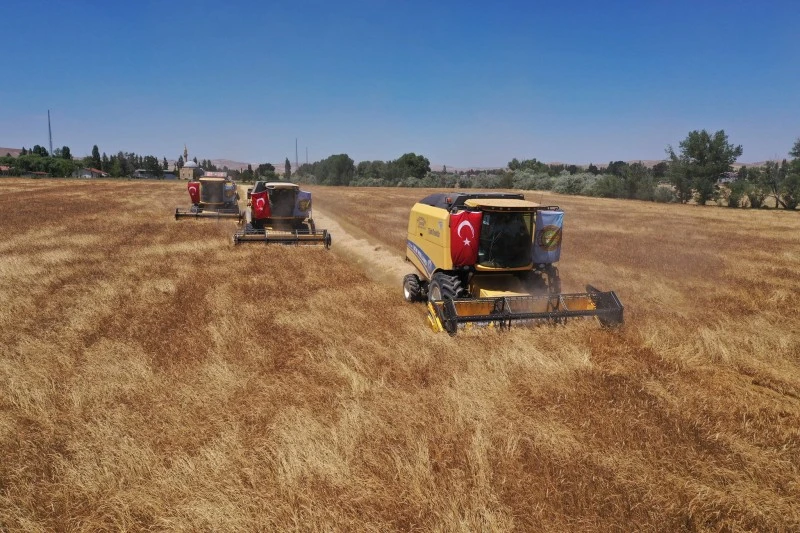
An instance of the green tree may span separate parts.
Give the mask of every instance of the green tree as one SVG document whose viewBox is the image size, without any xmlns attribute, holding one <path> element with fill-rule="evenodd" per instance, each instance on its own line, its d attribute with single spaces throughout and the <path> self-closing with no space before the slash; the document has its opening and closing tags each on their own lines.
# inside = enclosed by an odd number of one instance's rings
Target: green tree
<svg viewBox="0 0 800 533">
<path fill-rule="evenodd" d="M 787 175 L 782 189 L 782 193 L 784 201 L 784 207 L 787 209 L 796 209 L 800 202 L 800 137 L 795 142 L 789 153 L 793 158 L 788 167 Z"/>
<path fill-rule="evenodd" d="M 277 174 L 275 171 L 275 167 L 270 163 L 266 163 L 260 164 L 256 167 L 254 174 L 255 177 L 262 178 L 266 179 L 268 181 L 272 181 L 277 180 Z M 251 165 L 248 165 L 248 169 L 252 171 Z"/>
<path fill-rule="evenodd" d="M 623 161 L 617 161 L 613 162 L 610 162 L 606 169 L 606 173 L 621 177 L 625 175 L 628 164 Z"/>
<path fill-rule="evenodd" d="M 284 180 L 289 181 L 291 180 L 291 164 L 288 158 L 288 156 L 285 160 L 284 171 Z"/>
<path fill-rule="evenodd" d="M 61 158 L 67 160 L 72 160 L 72 157 L 70 149 L 68 146 L 63 146 L 61 150 Z"/>
<path fill-rule="evenodd" d="M 110 168 L 110 164 L 109 159 L 105 152 L 102 155 L 101 166 L 101 170 L 105 172 L 109 172 Z"/>
<path fill-rule="evenodd" d="M 176 167 L 179 171 L 185 165 L 184 160 L 182 154 L 181 154 L 177 160 L 176 163 Z"/>
<path fill-rule="evenodd" d="M 712 136 L 706 130 L 696 131 L 689 132 L 688 137 L 679 143 L 679 154 L 669 145 L 666 150 L 671 162 L 670 171 L 670 177 L 681 201 L 685 203 L 691 196 L 692 189 L 698 204 L 703 206 L 709 200 L 715 197 L 718 190 L 717 181 L 722 174 L 731 170 L 731 166 L 742 153 L 742 145 L 735 146 L 729 143 L 724 130 L 719 130 Z"/>
<path fill-rule="evenodd" d="M 667 175 L 669 167 L 668 163 L 663 161 L 656 164 L 652 169 L 654 178 L 659 180 L 665 178 Z"/>
<path fill-rule="evenodd" d="M 101 168 L 102 163 L 98 146 L 94 145 L 92 149 L 92 153 L 91 156 L 93 160 L 93 165 L 91 165 L 95 168 Z"/>
<path fill-rule="evenodd" d="M 142 164 L 142 168 L 151 173 L 155 176 L 159 177 L 163 176 L 163 170 L 158 160 L 155 156 L 149 155 L 143 158 Z"/>
<path fill-rule="evenodd" d="M 790 152 L 793 158 L 790 164 L 785 158 L 780 165 L 775 161 L 768 161 L 762 170 L 760 183 L 769 194 L 775 198 L 777 206 L 792 210 L 796 209 L 800 200 L 800 139 L 797 139 Z"/>
<path fill-rule="evenodd" d="M 122 165 L 120 159 L 116 156 L 112 156 L 111 158 L 110 173 L 112 177 L 122 177 L 123 173 Z"/>
<path fill-rule="evenodd" d="M 430 163 L 428 159 L 421 155 L 416 155 L 414 152 L 403 154 L 395 163 L 401 173 L 402 178 L 412 176 L 420 180 L 430 172 Z"/>
<path fill-rule="evenodd" d="M 167 160 L 166 157 L 163 157 L 162 166 L 163 170 L 165 171 L 169 170 L 169 165 Z"/>
</svg>

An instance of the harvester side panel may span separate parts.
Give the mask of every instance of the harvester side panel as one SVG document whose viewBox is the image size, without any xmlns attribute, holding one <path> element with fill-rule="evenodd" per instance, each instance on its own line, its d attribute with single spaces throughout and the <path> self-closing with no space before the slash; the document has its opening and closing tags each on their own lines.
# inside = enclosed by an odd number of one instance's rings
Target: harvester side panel
<svg viewBox="0 0 800 533">
<path fill-rule="evenodd" d="M 435 270 L 449 270 L 453 268 L 450 252 L 450 241 L 449 214 L 447 210 L 418 203 L 413 208 L 409 219 L 406 256 L 428 280 Z"/>
</svg>

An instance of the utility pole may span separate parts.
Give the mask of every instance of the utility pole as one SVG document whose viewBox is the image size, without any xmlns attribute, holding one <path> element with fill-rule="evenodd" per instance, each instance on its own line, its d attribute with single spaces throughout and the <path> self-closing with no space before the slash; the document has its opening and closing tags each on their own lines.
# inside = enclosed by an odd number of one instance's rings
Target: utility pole
<svg viewBox="0 0 800 533">
<path fill-rule="evenodd" d="M 297 137 L 295 140 L 296 147 L 295 145 L 296 151 L 295 166 L 295 170 L 299 167 L 298 158 L 298 150 Z"/>
<path fill-rule="evenodd" d="M 48 124 L 49 142 L 50 156 L 53 156 L 52 134 L 50 118 L 50 112 L 48 108 Z"/>
<path fill-rule="evenodd" d="M 308 147 L 305 148 L 306 153 L 306 157 L 305 160 L 307 166 L 308 164 Z"/>
</svg>

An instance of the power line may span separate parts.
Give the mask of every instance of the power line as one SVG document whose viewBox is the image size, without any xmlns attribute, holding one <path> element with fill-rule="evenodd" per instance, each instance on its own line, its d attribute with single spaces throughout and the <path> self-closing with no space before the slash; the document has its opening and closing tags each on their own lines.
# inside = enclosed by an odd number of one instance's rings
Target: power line
<svg viewBox="0 0 800 533">
<path fill-rule="evenodd" d="M 52 134 L 50 116 L 50 112 L 48 108 L 48 124 L 49 142 L 50 154 L 52 157 L 53 153 Z"/>
</svg>

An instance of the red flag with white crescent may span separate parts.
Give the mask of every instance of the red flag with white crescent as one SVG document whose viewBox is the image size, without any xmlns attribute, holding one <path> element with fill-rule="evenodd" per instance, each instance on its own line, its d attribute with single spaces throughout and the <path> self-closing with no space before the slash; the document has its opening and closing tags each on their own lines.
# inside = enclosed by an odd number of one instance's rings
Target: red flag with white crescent
<svg viewBox="0 0 800 533">
<path fill-rule="evenodd" d="M 250 198 L 252 209 L 252 214 L 254 219 L 262 219 L 269 218 L 271 215 L 268 193 L 265 189 L 264 191 L 257 193 L 252 193 Z"/>
<path fill-rule="evenodd" d="M 479 212 L 461 211 L 450 215 L 451 247 L 451 256 L 454 267 L 461 266 L 468 266 L 473 265 L 477 262 L 482 214 Z"/>
<path fill-rule="evenodd" d="M 196 181 L 189 181 L 188 184 L 188 190 L 191 200 L 193 204 L 198 204 L 200 201 L 200 183 Z"/>
</svg>

